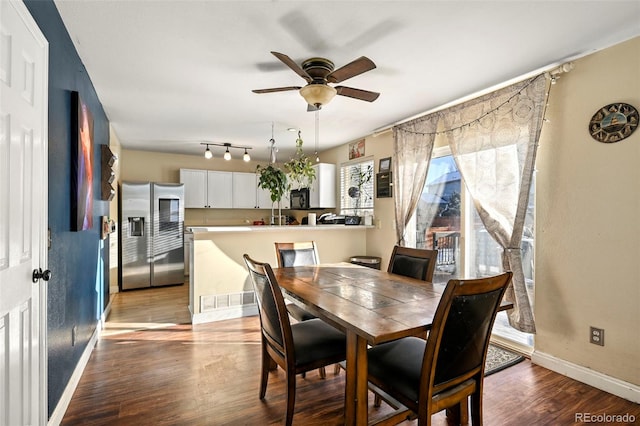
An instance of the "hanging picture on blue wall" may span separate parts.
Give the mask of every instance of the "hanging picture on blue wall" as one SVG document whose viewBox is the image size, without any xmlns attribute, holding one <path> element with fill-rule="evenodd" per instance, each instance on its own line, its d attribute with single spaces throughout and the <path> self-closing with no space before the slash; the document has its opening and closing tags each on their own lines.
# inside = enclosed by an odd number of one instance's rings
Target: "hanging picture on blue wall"
<svg viewBox="0 0 640 426">
<path fill-rule="evenodd" d="M 72 231 L 90 230 L 93 226 L 93 118 L 90 111 L 78 93 L 74 91 L 70 93 L 72 98 L 71 107 L 72 115 L 71 120 L 72 150 L 72 165 L 73 169 L 72 178 L 71 209 L 72 213 L 71 224 Z"/>
</svg>

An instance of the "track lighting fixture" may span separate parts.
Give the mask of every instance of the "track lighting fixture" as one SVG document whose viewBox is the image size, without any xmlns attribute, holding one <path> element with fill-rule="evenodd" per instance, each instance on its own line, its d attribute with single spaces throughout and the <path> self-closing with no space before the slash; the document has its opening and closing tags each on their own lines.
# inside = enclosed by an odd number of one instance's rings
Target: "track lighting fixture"
<svg viewBox="0 0 640 426">
<path fill-rule="evenodd" d="M 206 149 L 204 153 L 204 157 L 207 159 L 211 159 L 213 156 L 212 152 L 209 148 L 209 146 L 210 145 L 206 144 Z"/>
<path fill-rule="evenodd" d="M 252 149 L 252 147 L 240 146 L 235 146 L 229 143 L 201 143 L 201 145 L 205 145 L 206 147 L 204 154 L 205 159 L 211 159 L 213 156 L 213 154 L 209 147 L 210 146 L 218 146 L 227 147 L 223 157 L 226 161 L 231 160 L 230 148 L 244 149 L 243 161 L 247 162 L 251 160 L 251 158 L 248 152 L 249 149 Z"/>
</svg>

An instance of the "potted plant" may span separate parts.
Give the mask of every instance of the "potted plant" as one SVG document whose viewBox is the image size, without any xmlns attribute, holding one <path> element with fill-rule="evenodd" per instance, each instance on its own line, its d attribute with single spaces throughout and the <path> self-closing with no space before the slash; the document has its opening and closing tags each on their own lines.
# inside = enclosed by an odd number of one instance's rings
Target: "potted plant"
<svg viewBox="0 0 640 426">
<path fill-rule="evenodd" d="M 284 168 L 286 169 L 290 183 L 289 188 L 294 187 L 297 189 L 303 188 L 311 186 L 316 177 L 316 173 L 312 162 L 304 153 L 302 149 L 303 143 L 300 132 L 298 132 L 298 137 L 296 141 L 296 152 L 293 158 L 284 164 Z"/>
<path fill-rule="evenodd" d="M 289 184 L 286 175 L 283 170 L 276 166 L 275 163 L 270 163 L 264 167 L 258 165 L 256 171 L 259 177 L 258 184 L 260 188 L 268 190 L 270 193 L 270 198 L 272 202 L 272 218 L 274 215 L 274 203 L 277 203 L 278 209 L 278 216 L 281 223 L 281 203 L 282 197 L 286 194 L 289 189 Z"/>
</svg>

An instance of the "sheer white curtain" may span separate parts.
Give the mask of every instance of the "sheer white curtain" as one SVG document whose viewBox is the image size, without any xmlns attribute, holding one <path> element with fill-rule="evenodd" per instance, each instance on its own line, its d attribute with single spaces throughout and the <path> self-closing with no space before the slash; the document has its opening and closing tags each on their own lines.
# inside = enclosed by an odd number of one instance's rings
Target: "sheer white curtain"
<svg viewBox="0 0 640 426">
<path fill-rule="evenodd" d="M 415 211 L 425 183 L 436 134 L 436 127 L 439 119 L 436 113 L 425 117 L 420 118 L 393 128 L 394 148 L 392 165 L 393 177 L 393 189 L 397 240 L 399 245 L 405 246 L 405 239 L 414 240 L 413 236 L 406 236 L 407 225 Z"/>
<path fill-rule="evenodd" d="M 511 326 L 523 332 L 535 333 L 535 324 L 529 298 L 526 290 L 520 249 L 538 141 L 543 121 L 547 80 L 541 75 L 440 112 L 446 134 L 453 154 L 468 191 L 487 231 L 503 248 L 502 260 L 504 269 L 514 272 L 512 283 L 504 298 L 514 303 L 515 309 L 508 311 Z"/>
</svg>

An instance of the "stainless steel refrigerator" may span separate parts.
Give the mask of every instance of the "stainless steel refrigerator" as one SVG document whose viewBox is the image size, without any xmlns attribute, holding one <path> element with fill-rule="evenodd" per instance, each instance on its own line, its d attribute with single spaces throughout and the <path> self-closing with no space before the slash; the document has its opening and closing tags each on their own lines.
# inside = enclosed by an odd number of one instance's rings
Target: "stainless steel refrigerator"
<svg viewBox="0 0 640 426">
<path fill-rule="evenodd" d="M 184 284 L 184 184 L 171 184 L 122 182 L 120 194 L 120 231 L 119 282 L 120 290 L 126 290 L 180 284 Z"/>
</svg>

